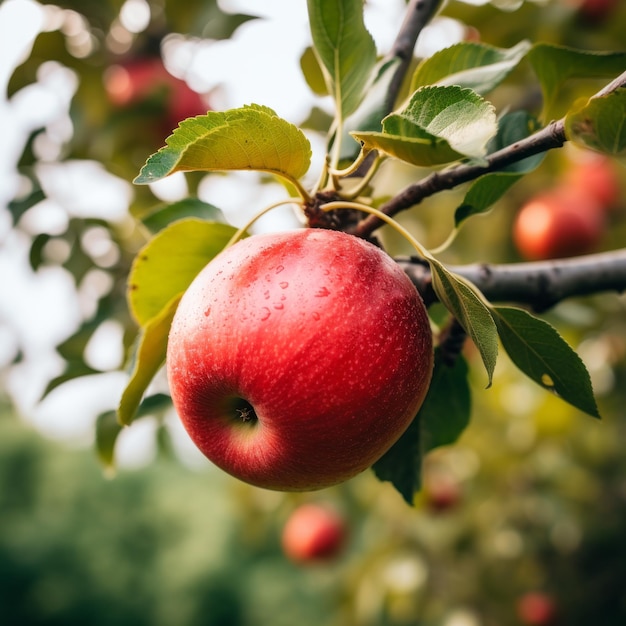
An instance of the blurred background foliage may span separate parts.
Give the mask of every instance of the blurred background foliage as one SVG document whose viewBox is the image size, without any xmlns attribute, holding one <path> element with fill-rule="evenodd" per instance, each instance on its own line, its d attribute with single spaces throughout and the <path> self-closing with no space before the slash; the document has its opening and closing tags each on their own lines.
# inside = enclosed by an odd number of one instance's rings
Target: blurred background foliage
<svg viewBox="0 0 626 626">
<path fill-rule="evenodd" d="M 125 304 L 125 282 L 132 259 L 147 237 L 140 220 L 173 197 L 166 189 L 129 186 L 141 165 L 182 117 L 220 106 L 220 88 L 187 72 L 174 42 L 212 43 L 227 39 L 256 17 L 211 0 L 117 0 L 87 1 L 45 3 L 44 27 L 8 78 L 5 101 L 15 113 L 29 98 L 61 93 L 59 115 L 36 118 L 15 154 L 14 184 L 4 190 L 2 245 L 6 250 L 17 240 L 27 251 L 29 281 L 60 267 L 76 294 L 62 311 L 70 326 L 55 342 L 55 358 L 43 378 L 31 378 L 25 364 L 41 359 L 37 344 L 0 307 L 2 407 L 0 417 L 0 622 L 8 626 L 93 624 L 104 625 L 308 626 L 514 626 L 525 623 L 517 606 L 527 592 L 542 592 L 556 606 L 550 624 L 615 626 L 626 624 L 626 458 L 623 453 L 626 363 L 625 299 L 612 294 L 563 303 L 545 315 L 577 349 L 590 371 L 604 420 L 596 423 L 526 381 L 501 357 L 493 388 L 485 392 L 480 367 L 475 368 L 473 421 L 457 445 L 432 452 L 426 463 L 424 490 L 411 510 L 388 485 L 380 484 L 369 472 L 340 487 L 313 494 L 273 494 L 242 485 L 194 457 L 177 439 L 179 435 L 167 407 L 144 419 L 150 426 L 141 436 L 155 448 L 153 462 L 122 465 L 114 480 L 107 479 L 92 449 L 94 415 L 77 416 L 87 424 L 79 441 L 57 441 L 44 437 L 28 413 L 42 395 L 60 393 L 77 377 L 103 375 L 121 370 L 137 331 Z M 550 0 L 476 5 L 450 0 L 439 22 L 452 41 L 466 38 L 508 48 L 525 38 L 597 50 L 623 50 L 626 5 L 618 2 L 607 20 L 582 19 L 575 0 Z M 549 188 L 576 156 L 566 149 L 550 155 L 487 215 L 469 221 L 444 259 L 454 263 L 520 261 L 509 235 L 516 210 L 537 191 Z M 291 509 L 308 500 L 332 501 L 346 517 L 350 539 L 343 553 L 330 563 L 295 566 L 281 553 L 280 532 Z M 428 247 L 445 240 L 464 190 L 443 193 L 400 217 Z M 498 107 L 539 109 L 531 70 L 523 63 L 493 96 Z M 382 170 L 380 195 L 390 194 L 427 172 L 396 165 Z M 625 206 L 612 211 L 601 249 L 621 247 L 626 236 Z M 325 104 L 312 100 L 309 114 L 294 121 L 321 138 Z M 173 199 L 200 196 L 207 177 L 191 173 Z M 124 92 L 123 87 L 140 64 L 148 85 Z M 590 86 L 574 82 L 560 96 L 569 103 Z M 390 232 L 384 241 L 393 253 L 409 252 Z M 200 199 L 187 210 L 220 215 Z M 114 409 L 118 397 L 112 394 L 101 410 Z M 113 351 L 104 359 L 93 345 Z"/>
</svg>

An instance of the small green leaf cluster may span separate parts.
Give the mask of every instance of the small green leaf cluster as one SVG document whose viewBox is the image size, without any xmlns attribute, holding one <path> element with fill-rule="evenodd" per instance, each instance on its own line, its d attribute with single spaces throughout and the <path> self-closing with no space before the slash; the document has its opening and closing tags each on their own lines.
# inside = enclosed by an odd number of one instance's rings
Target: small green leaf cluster
<svg viewBox="0 0 626 626">
<path fill-rule="evenodd" d="M 330 94 L 335 104 L 335 118 L 328 132 L 328 158 L 316 184 L 308 190 L 302 182 L 311 165 L 311 146 L 303 130 L 281 118 L 269 107 L 253 104 L 225 112 L 214 111 L 182 122 L 159 151 L 149 157 L 135 182 L 146 185 L 177 172 L 241 170 L 260 171 L 282 179 L 298 195 L 288 200 L 301 206 L 306 217 L 313 209 L 334 210 L 345 208 L 371 214 L 377 203 L 375 179 L 380 163 L 391 158 L 418 167 L 453 173 L 456 168 L 468 167 L 474 173 L 459 182 L 471 182 L 454 215 L 455 231 L 471 216 L 486 212 L 519 180 L 541 164 L 545 149 L 515 159 L 514 146 L 534 136 L 557 112 L 557 97 L 563 84 L 571 78 L 609 78 L 626 70 L 626 53 L 592 53 L 554 45 L 521 42 L 506 50 L 473 41 L 453 45 L 416 64 L 408 92 L 390 100 L 390 89 L 402 65 L 394 56 L 379 59 L 374 42 L 364 25 L 362 0 L 308 0 L 312 45 L 302 63 L 318 93 Z M 145 222 L 156 231 L 135 259 L 128 281 L 128 303 L 140 330 L 135 347 L 130 380 L 120 403 L 117 420 L 126 426 L 161 398 L 141 400 L 164 360 L 168 330 L 179 299 L 198 271 L 240 234 L 217 217 L 205 218 L 197 208 L 171 206 Z M 523 309 L 491 305 L 474 285 L 449 270 L 435 255 L 411 238 L 419 255 L 429 265 L 436 296 L 477 347 L 491 383 L 500 344 L 518 368 L 532 380 L 589 415 L 599 416 L 588 373 L 580 359 L 552 326 Z M 461 355 L 451 363 L 443 358 L 439 347 L 431 390 L 421 411 L 403 437 L 373 468 L 380 479 L 390 480 L 409 503 L 419 488 L 422 457 L 432 448 L 454 442 L 470 420 L 471 408 L 467 366 Z M 564 116 L 567 139 L 620 158 L 624 158 L 626 89 L 615 89 L 575 104 Z M 534 71 L 543 97 L 543 108 L 538 116 L 523 110 L 499 113 L 487 98 L 524 62 Z M 101 457 L 111 464 L 117 428 L 106 414 L 98 431 Z M 512 154 L 506 166 L 490 170 L 490 157 L 508 151 Z M 339 226 L 350 229 L 339 217 Z"/>
</svg>

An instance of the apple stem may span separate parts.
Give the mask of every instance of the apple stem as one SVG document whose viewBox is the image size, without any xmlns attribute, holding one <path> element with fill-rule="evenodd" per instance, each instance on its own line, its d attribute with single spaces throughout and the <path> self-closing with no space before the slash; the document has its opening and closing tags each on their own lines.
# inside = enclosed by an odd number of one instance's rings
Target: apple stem
<svg viewBox="0 0 626 626">
<path fill-rule="evenodd" d="M 381 164 L 385 160 L 386 156 L 370 151 L 369 150 L 368 155 L 375 155 L 373 160 L 367 171 L 358 184 L 346 194 L 341 194 L 344 199 L 351 200 L 358 197 L 368 185 L 378 170 Z M 345 173 L 347 170 L 332 173 L 334 185 L 336 189 L 340 189 L 341 185 L 340 177 L 344 177 L 349 175 Z M 364 157 L 360 162 L 361 166 L 365 161 Z M 359 168 L 357 167 L 353 172 L 357 172 Z M 351 170 L 353 168 L 347 168 Z"/>
<path fill-rule="evenodd" d="M 431 249 L 431 254 L 439 254 L 446 250 L 453 242 L 455 240 L 459 230 L 458 228 L 454 228 L 444 242 L 435 248 Z"/>
<path fill-rule="evenodd" d="M 333 178 L 338 178 L 348 176 L 355 173 L 367 157 L 371 150 L 366 148 L 362 146 L 361 150 L 359 154 L 355 160 L 346 168 L 342 170 L 338 170 L 333 168 L 329 168 L 331 174 Z"/>
<path fill-rule="evenodd" d="M 350 201 L 343 201 L 339 200 L 330 202 L 325 204 L 320 207 L 323 211 L 327 212 L 332 210 L 345 209 L 357 210 L 368 213 L 377 217 L 391 226 L 410 243 L 421 257 L 427 260 L 433 259 L 432 254 L 417 241 L 410 232 L 395 220 L 378 209 L 362 203 Z"/>
<path fill-rule="evenodd" d="M 242 227 L 234 234 L 224 247 L 226 249 L 239 241 L 247 232 L 250 227 L 259 219 L 264 215 L 277 207 L 289 204 L 294 204 L 302 208 L 302 201 L 300 198 L 290 197 L 291 198 L 284 199 L 271 204 L 258 212 Z"/>
</svg>

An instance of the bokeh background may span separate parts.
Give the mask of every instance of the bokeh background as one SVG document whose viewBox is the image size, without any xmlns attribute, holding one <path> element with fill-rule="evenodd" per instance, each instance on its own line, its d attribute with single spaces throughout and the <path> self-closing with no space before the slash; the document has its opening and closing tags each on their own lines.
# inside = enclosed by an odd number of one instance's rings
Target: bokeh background
<svg viewBox="0 0 626 626">
<path fill-rule="evenodd" d="M 130 181 L 181 118 L 206 111 L 259 102 L 306 130 L 314 149 L 313 175 L 323 156 L 325 127 L 332 112 L 328 98 L 313 94 L 302 75 L 299 61 L 310 42 L 304 1 L 120 0 L 45 2 L 6 0 L 0 3 L 0 276 L 3 288 L 0 300 L 0 621 L 3 625 L 262 626 L 515 626 L 523 623 L 622 626 L 626 621 L 626 459 L 622 448 L 626 433 L 626 299 L 611 293 L 566 302 L 544 314 L 579 352 L 590 372 L 604 419 L 599 423 L 529 383 L 502 356 L 489 391 L 479 364 L 472 369 L 473 419 L 457 444 L 431 452 L 424 465 L 424 490 L 411 509 L 392 488 L 367 472 L 344 485 L 312 494 L 280 494 L 247 487 L 215 469 L 194 450 L 167 405 L 122 432 L 116 450 L 117 474 L 106 473 L 93 447 L 97 415 L 114 409 L 128 376 L 124 366 L 136 329 L 125 303 L 125 278 L 135 253 L 147 239 L 137 222 L 162 202 L 182 202 L 182 209 L 220 210 L 225 220 L 239 226 L 262 207 L 285 194 L 280 185 L 255 174 L 178 175 L 149 187 L 134 187 Z M 440 17 L 422 34 L 416 52 L 423 57 L 456 41 L 477 40 L 507 48 L 526 38 L 597 50 L 623 50 L 626 6 L 618 1 L 604 20 L 582 15 L 578 0 L 467 2 L 450 0 Z M 516 185 L 489 214 L 469 221 L 445 259 L 454 263 L 520 261 L 509 234 L 516 210 L 536 192 L 549 188 L 581 155 L 568 148 L 547 156 L 541 168 Z M 281 531 L 291 512 L 303 502 L 329 502 L 344 516 L 349 538 L 339 555 L 322 563 L 294 564 L 281 550 Z M 440 194 L 400 218 L 428 246 L 445 240 L 463 190 Z M 382 54 L 389 49 L 402 18 L 404 1 L 367 1 L 364 16 Z M 534 103 L 535 87 L 530 69 L 522 64 L 494 97 L 498 106 Z M 599 249 L 618 249 L 626 239 L 626 203 L 615 207 Z M 381 181 L 391 193 L 425 173 L 397 165 L 383 170 Z M 286 209 L 259 221 L 257 230 L 294 227 L 298 217 Z M 550 608 L 543 623 L 523 612 L 530 599 Z M 389 233 L 384 239 L 391 252 L 407 253 L 402 242 Z M 567 103 L 589 86 L 575 83 L 561 94 Z M 625 169 L 616 167 L 624 199 Z M 162 376 L 151 391 L 167 391 Z"/>
</svg>

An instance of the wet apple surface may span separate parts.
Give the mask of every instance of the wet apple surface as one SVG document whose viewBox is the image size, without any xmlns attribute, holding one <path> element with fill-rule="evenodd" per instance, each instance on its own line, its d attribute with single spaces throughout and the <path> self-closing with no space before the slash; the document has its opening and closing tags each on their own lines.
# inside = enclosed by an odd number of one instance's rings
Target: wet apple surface
<svg viewBox="0 0 626 626">
<path fill-rule="evenodd" d="M 202 270 L 184 295 L 173 322 L 168 345 L 167 368 L 174 406 L 193 441 L 210 460 L 231 474 L 256 486 L 284 490 L 318 489 L 347 480 L 372 465 L 400 437 L 420 407 L 429 385 L 433 363 L 432 337 L 426 309 L 415 287 L 395 262 L 375 245 L 344 233 L 316 228 L 252 236 L 225 250 Z"/>
</svg>

